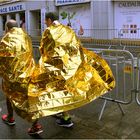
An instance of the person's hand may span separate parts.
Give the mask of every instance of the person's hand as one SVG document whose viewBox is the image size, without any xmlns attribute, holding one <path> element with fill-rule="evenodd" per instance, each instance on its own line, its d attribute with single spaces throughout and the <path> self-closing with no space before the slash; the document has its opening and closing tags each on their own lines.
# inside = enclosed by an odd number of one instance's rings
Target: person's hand
<svg viewBox="0 0 140 140">
<path fill-rule="evenodd" d="M 39 53 L 44 54 L 43 48 L 41 46 L 40 51 L 41 52 Z"/>
</svg>

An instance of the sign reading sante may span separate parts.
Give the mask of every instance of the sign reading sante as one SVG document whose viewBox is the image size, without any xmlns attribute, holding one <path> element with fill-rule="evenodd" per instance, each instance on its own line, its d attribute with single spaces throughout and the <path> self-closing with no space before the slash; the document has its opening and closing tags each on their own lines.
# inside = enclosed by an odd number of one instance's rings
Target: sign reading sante
<svg viewBox="0 0 140 140">
<path fill-rule="evenodd" d="M 92 0 L 56 0 L 56 6 L 67 5 L 72 4 L 83 3 L 90 2 Z"/>
<path fill-rule="evenodd" d="M 25 4 L 22 3 L 16 4 L 11 5 L 13 4 L 4 6 L 2 6 L 4 5 L 0 6 L 0 14 L 3 14 L 13 12 L 21 11 L 25 10 Z"/>
</svg>

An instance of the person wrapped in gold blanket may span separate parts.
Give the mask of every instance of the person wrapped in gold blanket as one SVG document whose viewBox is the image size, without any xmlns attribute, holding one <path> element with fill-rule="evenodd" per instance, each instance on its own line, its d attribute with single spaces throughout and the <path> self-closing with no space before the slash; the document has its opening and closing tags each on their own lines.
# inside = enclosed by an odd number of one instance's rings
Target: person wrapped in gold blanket
<svg viewBox="0 0 140 140">
<path fill-rule="evenodd" d="M 10 101 L 14 109 L 18 115 L 27 120 L 33 122 L 39 118 L 47 116 L 52 115 L 74 109 L 86 104 L 96 99 L 109 91 L 115 87 L 115 81 L 111 70 L 106 61 L 96 54 L 82 47 L 82 46 L 74 31 L 70 28 L 66 26 L 59 23 L 55 18 L 50 20 L 50 17 L 45 19 L 50 25 L 43 33 L 40 47 L 41 57 L 39 61 L 39 65 L 35 65 L 32 54 L 31 45 L 26 33 L 25 33 L 19 28 L 13 28 L 5 35 L 1 41 L 0 48 L 0 72 L 3 79 L 3 90 Z"/>
</svg>

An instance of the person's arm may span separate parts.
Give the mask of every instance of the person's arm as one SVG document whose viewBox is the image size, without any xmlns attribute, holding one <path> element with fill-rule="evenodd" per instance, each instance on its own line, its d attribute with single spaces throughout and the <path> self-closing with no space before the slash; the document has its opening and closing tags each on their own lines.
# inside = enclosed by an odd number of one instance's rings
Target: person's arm
<svg viewBox="0 0 140 140">
<path fill-rule="evenodd" d="M 48 39 L 49 31 L 50 30 L 46 29 L 43 34 L 42 37 L 40 45 L 40 49 L 39 47 L 40 51 L 40 54 L 43 55 L 44 53 L 44 48 L 46 43 L 47 45 Z"/>
<path fill-rule="evenodd" d="M 2 40 L 0 43 L 0 57 L 4 57 L 12 55 L 11 54 L 9 50 L 9 46 L 8 48 L 7 46 Z"/>
</svg>

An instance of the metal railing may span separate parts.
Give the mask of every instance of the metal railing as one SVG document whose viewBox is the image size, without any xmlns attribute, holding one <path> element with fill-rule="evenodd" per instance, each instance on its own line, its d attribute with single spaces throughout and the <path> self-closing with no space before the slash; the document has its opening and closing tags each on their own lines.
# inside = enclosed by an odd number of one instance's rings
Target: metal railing
<svg viewBox="0 0 140 140">
<path fill-rule="evenodd" d="M 133 28 L 131 29 L 83 29 L 83 34 L 81 35 L 80 36 L 79 31 L 78 29 L 74 29 L 76 33 L 79 37 L 88 37 L 96 39 L 115 39 L 113 38 L 120 39 L 140 39 L 140 28 Z"/>
<path fill-rule="evenodd" d="M 109 49 L 111 48 L 105 49 L 91 48 L 87 48 L 92 51 L 93 51 L 99 55 L 108 62 L 109 65 L 112 70 L 114 76 L 116 81 L 116 86 L 113 90 L 101 97 L 100 98 L 104 100 L 104 102 L 101 111 L 99 115 L 99 119 L 100 121 L 102 117 L 106 106 L 108 102 L 113 102 L 117 104 L 119 108 L 123 115 L 125 114 L 125 113 L 121 105 L 127 105 L 131 103 L 134 99 L 139 106 L 140 104 L 139 94 L 140 92 L 140 52 L 135 58 L 134 56 L 130 51 L 126 50 L 125 51 L 125 47 L 121 47 L 124 49 L 118 49 L 120 50 L 114 49 Z M 35 60 L 38 62 L 38 61 L 40 57 L 39 50 L 39 46 L 33 46 L 34 50 L 33 52 Z"/>
<path fill-rule="evenodd" d="M 103 39 L 116 39 L 114 38 L 119 39 L 140 39 L 140 28 L 134 28 L 130 29 L 83 29 L 82 33 L 81 34 L 79 29 L 73 29 L 77 35 L 78 37 L 85 38 Z M 31 30 L 25 30 L 30 34 L 28 35 L 35 36 L 41 36 L 41 29 L 29 29 Z M 0 31 L 0 36 L 2 36 L 4 31 Z"/>
<path fill-rule="evenodd" d="M 129 39 L 140 39 L 140 28 L 131 28 L 129 29 L 120 29 L 119 32 L 120 38 Z"/>
<path fill-rule="evenodd" d="M 140 52 L 137 57 L 137 61 L 136 74 L 136 88 L 134 92 L 136 93 L 136 96 L 135 96 L 137 104 L 140 105 L 140 101 L 139 97 L 140 91 Z"/>
<path fill-rule="evenodd" d="M 134 57 L 132 53 L 127 50 L 124 50 L 106 49 L 88 48 L 91 50 L 95 52 L 107 61 L 112 70 L 113 73 L 116 80 L 116 87 L 112 91 L 105 95 L 101 97 L 104 101 L 101 111 L 99 115 L 99 120 L 101 120 L 101 119 L 107 103 L 109 101 L 116 103 L 120 109 L 123 115 L 125 114 L 121 106 L 121 104 L 128 105 L 126 104 L 130 104 L 135 98 L 135 100 L 139 106 L 140 104 L 139 98 L 140 84 L 140 54 L 136 57 Z"/>
<path fill-rule="evenodd" d="M 134 28 L 130 29 L 84 29 L 84 33 L 83 35 L 79 35 L 77 32 L 79 31 L 75 30 L 75 32 L 76 32 L 78 36 L 83 37 L 89 37 L 97 39 L 115 39 L 113 38 L 120 39 L 140 39 L 140 29 L 138 28 L 134 29 Z"/>
<path fill-rule="evenodd" d="M 41 29 L 31 29 L 33 30 L 29 30 L 27 31 L 30 36 L 41 36 Z"/>
<path fill-rule="evenodd" d="M 106 39 L 119 38 L 119 33 L 118 35 L 119 30 L 117 29 L 83 29 L 83 34 L 78 33 L 81 31 L 77 29 L 74 29 L 74 30 L 78 37 L 94 38 L 97 39 Z"/>
</svg>

